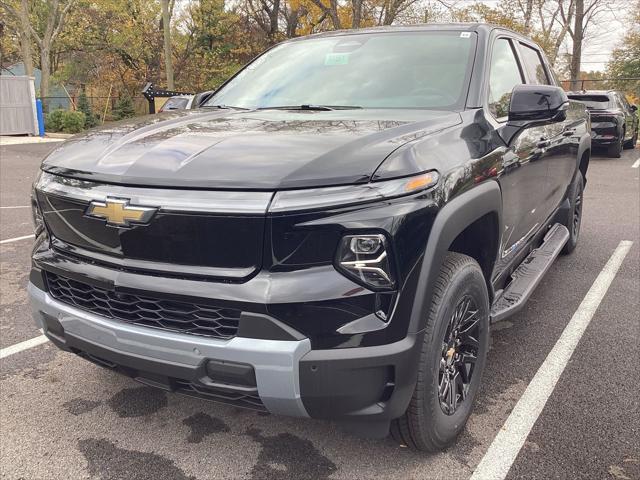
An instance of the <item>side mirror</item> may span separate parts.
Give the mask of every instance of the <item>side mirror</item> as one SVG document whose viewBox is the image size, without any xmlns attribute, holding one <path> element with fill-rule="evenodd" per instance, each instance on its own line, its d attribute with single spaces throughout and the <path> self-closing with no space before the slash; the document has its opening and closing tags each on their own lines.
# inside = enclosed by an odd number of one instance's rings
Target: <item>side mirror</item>
<svg viewBox="0 0 640 480">
<path fill-rule="evenodd" d="M 211 98 L 215 92 L 214 90 L 209 90 L 211 91 L 206 91 L 198 93 L 196 95 L 194 99 L 192 108 L 199 108 Z"/>
<path fill-rule="evenodd" d="M 569 100 L 563 89 L 559 87 L 547 85 L 516 85 L 512 91 L 508 117 L 509 124 L 521 127 L 531 123 L 540 123 L 559 122 L 566 119 L 566 111 L 569 105 Z"/>
</svg>

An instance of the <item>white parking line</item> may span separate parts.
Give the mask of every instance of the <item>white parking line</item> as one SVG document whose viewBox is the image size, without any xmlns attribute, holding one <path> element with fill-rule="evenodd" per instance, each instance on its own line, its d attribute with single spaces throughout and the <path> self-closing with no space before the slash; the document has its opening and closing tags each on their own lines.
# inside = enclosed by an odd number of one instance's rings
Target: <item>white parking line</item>
<svg viewBox="0 0 640 480">
<path fill-rule="evenodd" d="M 5 244 L 27 239 L 34 238 L 35 236 L 36 235 L 33 234 L 29 235 L 18 237 L 11 238 L 3 240 L 0 241 L 0 244 Z"/>
<path fill-rule="evenodd" d="M 27 208 L 31 208 L 30 204 L 25 206 L 0 206 L 0 209 L 12 209 Z"/>
<path fill-rule="evenodd" d="M 5 348 L 0 349 L 0 359 L 2 359 L 9 356 L 20 352 L 37 346 L 47 342 L 48 338 L 44 335 L 39 336 Z"/>
<path fill-rule="evenodd" d="M 633 243 L 632 241 L 621 241 L 607 263 L 594 282 L 553 348 L 535 375 L 522 396 L 519 400 L 472 475 L 470 480 L 503 480 L 507 474 L 546 403 L 599 305 L 604 297 L 616 274 Z"/>
<path fill-rule="evenodd" d="M 640 158 L 636 160 L 633 164 L 631 168 L 639 168 L 640 166 Z"/>
</svg>

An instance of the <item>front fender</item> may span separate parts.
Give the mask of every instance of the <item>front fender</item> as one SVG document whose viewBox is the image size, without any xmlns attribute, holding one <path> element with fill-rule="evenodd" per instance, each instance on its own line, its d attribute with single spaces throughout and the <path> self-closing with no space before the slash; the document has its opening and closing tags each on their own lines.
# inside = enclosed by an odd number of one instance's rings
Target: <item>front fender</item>
<svg viewBox="0 0 640 480">
<path fill-rule="evenodd" d="M 442 265 L 451 245 L 458 235 L 474 222 L 487 214 L 497 214 L 499 231 L 495 233 L 498 240 L 495 250 L 495 259 L 498 254 L 500 233 L 502 229 L 502 196 L 500 188 L 496 181 L 491 180 L 483 183 L 457 196 L 446 204 L 437 215 L 432 227 L 421 263 L 414 301 L 410 316 L 409 333 L 417 333 L 422 331 L 425 327 L 436 281 Z"/>
</svg>

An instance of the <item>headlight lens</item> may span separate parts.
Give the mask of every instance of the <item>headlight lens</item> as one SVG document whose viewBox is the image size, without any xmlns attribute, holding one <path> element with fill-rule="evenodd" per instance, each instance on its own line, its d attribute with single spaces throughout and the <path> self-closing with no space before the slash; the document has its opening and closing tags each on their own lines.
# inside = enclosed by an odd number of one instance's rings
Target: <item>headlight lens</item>
<svg viewBox="0 0 640 480">
<path fill-rule="evenodd" d="M 269 208 L 269 212 L 276 212 L 306 210 L 363 203 L 408 195 L 422 191 L 435 186 L 438 180 L 438 175 L 437 171 L 432 171 L 413 176 L 364 184 L 294 190 L 285 190 L 276 192 Z"/>
<path fill-rule="evenodd" d="M 373 234 L 371 235 L 348 235 L 343 238 L 338 249 L 336 267 L 344 274 L 374 288 L 391 288 L 395 284 L 389 256 L 390 254 L 385 236 L 381 234 Z"/>
</svg>

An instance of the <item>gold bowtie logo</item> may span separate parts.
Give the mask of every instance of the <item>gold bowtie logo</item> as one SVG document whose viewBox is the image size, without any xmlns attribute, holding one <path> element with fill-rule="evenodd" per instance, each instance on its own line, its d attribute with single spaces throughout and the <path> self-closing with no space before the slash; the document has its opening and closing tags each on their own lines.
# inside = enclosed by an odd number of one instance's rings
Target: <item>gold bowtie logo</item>
<svg viewBox="0 0 640 480">
<path fill-rule="evenodd" d="M 107 225 L 121 227 L 129 227 L 135 224 L 145 224 L 149 222 L 158 208 L 137 206 L 130 205 L 128 199 L 121 199 L 107 198 L 105 202 L 97 201 L 92 201 L 89 205 L 85 214 L 88 216 L 106 220 Z"/>
</svg>

